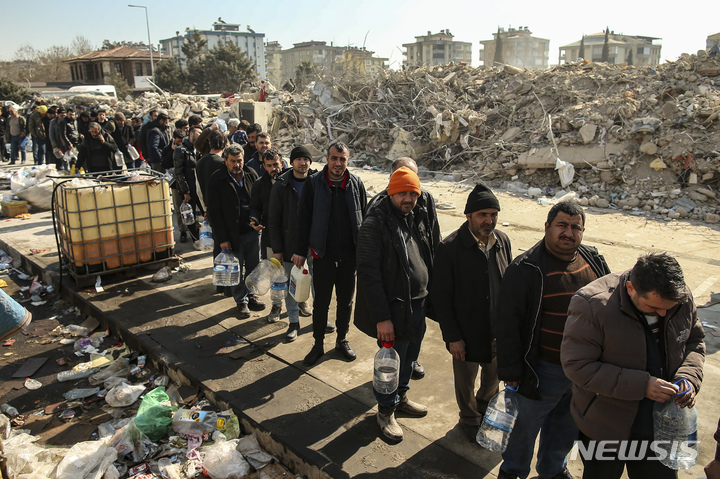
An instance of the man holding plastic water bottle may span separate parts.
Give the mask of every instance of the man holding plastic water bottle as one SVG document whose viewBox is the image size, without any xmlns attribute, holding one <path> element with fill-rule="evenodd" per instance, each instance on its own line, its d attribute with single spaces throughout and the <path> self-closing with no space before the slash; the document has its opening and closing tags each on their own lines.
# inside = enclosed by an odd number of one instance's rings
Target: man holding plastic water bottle
<svg viewBox="0 0 720 479">
<path fill-rule="evenodd" d="M 427 407 L 409 400 L 407 396 L 414 363 L 417 359 L 425 332 L 426 303 L 432 271 L 434 250 L 440 238 L 437 218 L 430 218 L 427 209 L 417 202 L 421 194 L 420 181 L 416 173 L 407 167 L 400 167 L 392 174 L 387 189 L 387 195 L 370 205 L 358 235 L 357 250 L 357 300 L 354 319 L 357 328 L 381 342 L 393 342 L 400 361 L 398 386 L 396 391 L 385 394 L 373 389 L 378 405 L 377 421 L 384 436 L 393 441 L 403 440 L 403 432 L 395 419 L 395 412 L 401 412 L 410 416 L 421 417 L 427 415 Z"/>
<path fill-rule="evenodd" d="M 248 292 L 243 278 L 258 265 L 260 258 L 260 242 L 259 231 L 251 224 L 250 213 L 250 201 L 253 185 L 257 180 L 257 176 L 253 169 L 244 168 L 243 149 L 239 144 L 232 144 L 225 148 L 222 155 L 224 159 L 226 168 L 219 169 L 210 176 L 207 186 L 207 214 L 216 242 L 222 250 L 232 251 L 239 260 L 242 272 L 244 262 L 244 271 L 239 284 L 232 287 L 232 294 L 237 304 L 239 319 L 246 319 L 250 317 L 250 310 L 257 311 L 264 309 L 265 304 Z"/>
<path fill-rule="evenodd" d="M 672 401 L 681 408 L 692 408 L 703 378 L 703 366 L 705 354 L 704 334 L 690 290 L 686 286 L 681 267 L 673 257 L 663 253 L 642 255 L 630 271 L 606 276 L 591 283 L 577 292 L 570 302 L 561 351 L 562 363 L 566 374 L 573 383 L 572 414 L 578 426 L 583 447 L 584 478 L 612 479 L 621 477 L 626 465 L 629 478 L 677 478 L 677 472 L 664 464 L 668 447 L 654 442 L 653 410 L 656 404 Z M 691 448 L 692 443 L 672 447 Z"/>
<path fill-rule="evenodd" d="M 583 245 L 582 240 L 585 224 L 585 214 L 581 207 L 571 202 L 561 202 L 552 207 L 547 216 L 544 238 L 514 260 L 508 267 L 502 280 L 495 318 L 495 330 L 497 346 L 498 378 L 507 385 L 519 387 L 515 396 L 518 415 L 507 445 L 498 479 L 526 478 L 529 474 L 536 438 L 541 435 L 538 452 L 537 471 L 542 479 L 563 479 L 572 478 L 566 467 L 567 457 L 577 438 L 577 428 L 570 413 L 572 384 L 563 371 L 560 361 L 560 347 L 570 299 L 577 290 L 610 272 L 605 260 L 594 247 Z"/>
<path fill-rule="evenodd" d="M 303 146 L 299 146 L 292 149 L 290 156 L 291 169 L 279 175 L 271 191 L 268 215 L 269 236 L 272 249 L 272 256 L 283 263 L 286 275 L 290 277 L 293 264 L 292 259 L 297 228 L 297 210 L 299 199 L 310 175 L 315 174 L 317 170 L 311 170 L 312 156 L 308 149 Z M 312 314 L 306 302 L 297 303 L 291 294 L 286 292 L 286 306 L 288 314 L 289 325 L 285 338 L 285 342 L 292 342 L 296 340 L 300 330 L 300 316 L 308 316 Z"/>
<path fill-rule="evenodd" d="M 497 363 L 494 344 L 493 323 L 500 284 L 505 271 L 512 259 L 511 242 L 506 234 L 495 229 L 500 209 L 499 201 L 490 188 L 480 181 L 468 196 L 464 211 L 467 221 L 456 231 L 446 237 L 437 249 L 431 293 L 432 304 L 449 352 L 452 356 L 453 376 L 456 399 L 459 410 L 459 426 L 474 442 L 489 403 L 498 391 Z M 477 373 L 480 373 L 480 386 L 476 388 Z"/>
</svg>

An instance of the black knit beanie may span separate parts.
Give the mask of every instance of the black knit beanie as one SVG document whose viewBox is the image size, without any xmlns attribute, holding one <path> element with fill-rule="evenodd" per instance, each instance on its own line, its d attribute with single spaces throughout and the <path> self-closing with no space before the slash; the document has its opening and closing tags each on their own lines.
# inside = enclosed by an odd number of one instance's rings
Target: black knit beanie
<svg viewBox="0 0 720 479">
<path fill-rule="evenodd" d="M 295 158 L 309 158 L 312 164 L 312 156 L 309 150 L 303 146 L 295 146 L 290 153 L 290 163 L 292 163 Z"/>
<path fill-rule="evenodd" d="M 494 208 L 500 211 L 500 205 L 498 200 L 489 187 L 484 182 L 479 182 L 475 187 L 468 197 L 465 209 L 463 214 L 470 214 L 476 211 L 489 208 Z"/>
</svg>

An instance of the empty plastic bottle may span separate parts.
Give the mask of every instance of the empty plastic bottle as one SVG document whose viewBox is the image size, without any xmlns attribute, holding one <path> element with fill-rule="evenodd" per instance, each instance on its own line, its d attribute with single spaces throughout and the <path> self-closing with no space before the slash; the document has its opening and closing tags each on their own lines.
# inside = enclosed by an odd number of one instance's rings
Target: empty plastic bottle
<svg viewBox="0 0 720 479">
<path fill-rule="evenodd" d="M 175 413 L 172 420 L 172 429 L 179 434 L 202 436 L 203 434 L 211 432 L 217 428 L 217 413 L 212 411 L 207 411 L 183 409 L 178 409 Z"/>
<path fill-rule="evenodd" d="M 208 222 L 204 221 L 200 228 L 199 232 L 199 236 L 198 245 L 200 250 L 207 251 L 212 250 L 214 246 L 214 239 L 212 234 L 212 230 Z"/>
<path fill-rule="evenodd" d="M 193 225 L 195 222 L 195 218 L 192 206 L 184 200 L 180 207 L 180 211 L 183 222 L 186 225 Z"/>
<path fill-rule="evenodd" d="M 288 279 L 285 272 L 284 268 L 280 268 L 277 272 L 276 276 L 273 279 L 271 286 L 271 300 L 273 306 L 282 307 L 282 302 L 285 297 L 286 292 L 288 288 Z"/>
<path fill-rule="evenodd" d="M 258 266 L 245 278 L 245 284 L 250 293 L 260 296 L 265 295 L 270 288 L 276 275 L 278 274 L 278 271 L 283 269 L 282 263 L 275 258 L 261 260 Z"/>
<path fill-rule="evenodd" d="M 13 418 L 19 415 L 19 411 L 14 407 L 6 403 L 5 403 L 1 405 L 0 406 L 0 411 L 6 415 L 11 418 Z"/>
<path fill-rule="evenodd" d="M 662 450 L 665 454 L 659 453 L 658 455 L 662 464 L 674 470 L 681 470 L 688 469 L 696 464 L 699 451 L 697 436 L 697 409 L 688 407 L 682 408 L 674 403 L 674 398 L 664 403 L 655 402 L 653 416 L 655 444 L 658 450 Z M 675 396 L 685 395 L 692 387 L 686 379 L 681 379 L 673 384 L 685 388 Z"/>
<path fill-rule="evenodd" d="M 374 361 L 373 387 L 378 393 L 385 394 L 391 394 L 397 390 L 399 383 L 399 377 L 400 361 L 398 353 L 393 348 L 395 342 L 383 342 L 383 347 L 376 353 Z"/>
<path fill-rule="evenodd" d="M 231 252 L 223 249 L 220 254 L 214 259 L 213 274 L 213 284 L 216 286 L 234 286 L 239 284 L 240 280 L 240 273 L 239 262 L 236 256 Z"/>
<path fill-rule="evenodd" d="M 517 408 L 514 398 L 514 392 L 518 389 L 507 385 L 506 388 L 502 390 L 491 399 L 488 405 L 483 421 L 476 438 L 477 442 L 484 448 L 499 454 L 504 453 L 507 447 L 508 441 L 517 417 Z"/>
<path fill-rule="evenodd" d="M 124 158 L 123 154 L 118 150 L 120 149 L 116 149 L 116 151 L 114 155 L 115 163 L 118 168 L 122 168 L 124 164 Z"/>
<path fill-rule="evenodd" d="M 83 388 L 73 389 L 63 394 L 63 397 L 68 400 L 79 399 L 89 397 L 97 394 L 100 390 L 100 388 L 96 387 L 94 388 Z"/>
<path fill-rule="evenodd" d="M 74 370 L 69 370 L 58 373 L 57 380 L 63 382 L 86 378 L 96 373 L 99 369 L 89 369 L 87 370 L 82 370 L 78 371 Z"/>
</svg>

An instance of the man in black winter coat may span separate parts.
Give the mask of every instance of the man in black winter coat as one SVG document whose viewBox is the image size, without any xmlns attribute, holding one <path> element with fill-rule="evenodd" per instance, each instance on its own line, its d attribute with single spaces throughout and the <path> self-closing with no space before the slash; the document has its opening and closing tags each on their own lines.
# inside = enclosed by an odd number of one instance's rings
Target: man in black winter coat
<svg viewBox="0 0 720 479">
<path fill-rule="evenodd" d="M 273 186 L 271 192 L 268 219 L 268 226 L 270 242 L 272 249 L 272 256 L 284 264 L 285 271 L 289 278 L 293 266 L 292 259 L 294 249 L 297 226 L 297 211 L 299 199 L 310 175 L 315 174 L 316 170 L 309 170 L 312 159 L 310 152 L 303 145 L 293 149 L 290 154 L 290 161 L 292 168 L 278 175 L 278 179 Z M 297 303 L 291 294 L 286 293 L 285 302 L 288 315 L 289 325 L 284 341 L 291 342 L 295 340 L 300 330 L 300 316 L 308 316 L 312 315 L 306 302 Z M 311 260 L 307 264 L 312 269 Z"/>
<path fill-rule="evenodd" d="M 474 443 L 490 399 L 498 392 L 497 361 L 494 349 L 493 319 L 502 276 L 512 259 L 511 244 L 506 234 L 495 229 L 500 208 L 499 202 L 491 190 L 483 183 L 478 183 L 468 197 L 465 209 L 466 221 L 460 228 L 446 237 L 436 250 L 434 275 L 431 290 L 432 304 L 448 350 L 452 356 L 455 394 L 460 416 L 459 425 Z M 481 380 L 479 389 L 475 387 L 479 371 Z"/>
<path fill-rule="evenodd" d="M 244 279 L 258 264 L 260 259 L 259 250 L 260 245 L 259 232 L 250 222 L 250 202 L 253 186 L 258 179 L 254 170 L 244 167 L 242 147 L 234 143 L 222 151 L 226 166 L 214 172 L 208 181 L 207 198 L 208 219 L 213 231 L 215 241 L 221 250 L 231 251 L 239 260 L 241 276 L 240 283 L 231 287 L 232 295 L 237 303 L 239 319 L 246 319 L 250 317 L 250 310 L 262 310 L 266 306 L 247 290 Z"/>
<path fill-rule="evenodd" d="M 90 135 L 83 140 L 79 147 L 77 166 L 78 171 L 84 167 L 87 173 L 92 173 L 110 171 L 115 169 L 114 155 L 117 148 L 115 142 L 110 135 L 103 131 L 98 123 L 92 122 L 89 129 Z"/>
<path fill-rule="evenodd" d="M 377 421 L 384 436 L 393 441 L 401 441 L 404 433 L 395 420 L 394 412 L 400 411 L 412 416 L 421 417 L 427 415 L 427 407 L 409 400 L 407 396 L 414 363 L 417 359 L 426 328 L 426 304 L 433 265 L 433 253 L 439 234 L 436 218 L 429 218 L 427 210 L 417 202 L 421 194 L 419 177 L 410 169 L 402 166 L 392 174 L 387 190 L 387 194 L 369 207 L 358 235 L 357 248 L 358 295 L 355 312 L 355 324 L 359 329 L 377 340 L 383 348 L 392 344 L 400 359 L 398 388 L 390 393 L 373 389 L 378 405 Z"/>
</svg>

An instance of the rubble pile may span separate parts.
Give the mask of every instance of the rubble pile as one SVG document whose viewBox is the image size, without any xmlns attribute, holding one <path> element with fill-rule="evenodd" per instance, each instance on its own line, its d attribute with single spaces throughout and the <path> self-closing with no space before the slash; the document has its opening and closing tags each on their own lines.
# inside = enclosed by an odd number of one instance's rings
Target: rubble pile
<svg viewBox="0 0 720 479">
<path fill-rule="evenodd" d="M 718 222 L 716 186 L 720 173 L 718 123 L 720 112 L 720 63 L 703 52 L 653 68 L 597 63 L 579 63 L 559 66 L 543 71 L 528 71 L 509 66 L 479 69 L 454 64 L 389 72 L 382 77 L 313 88 L 309 103 L 288 102 L 276 108 L 273 126 L 275 143 L 307 142 L 321 149 L 336 139 L 350 144 L 356 164 L 381 165 L 402 155 L 412 156 L 423 166 L 421 175 L 452 179 L 480 178 L 494 185 L 525 193 L 529 187 L 541 188 L 544 193 L 563 195 L 574 190 L 577 201 L 585 205 L 623 208 L 639 214 L 660 214 L 669 219 L 683 217 Z M 575 166 L 574 182 L 563 191 L 555 167 L 558 158 Z"/>
<path fill-rule="evenodd" d="M 583 62 L 558 66 L 541 72 L 508 66 L 476 69 L 458 64 L 383 72 L 377 76 L 327 78 L 311 83 L 307 90 L 293 93 L 271 89 L 268 100 L 275 106 L 268 127 L 274 143 L 285 154 L 300 143 L 316 147 L 318 156 L 334 140 L 349 144 L 354 165 L 383 167 L 398 156 L 413 156 L 422 167 L 420 176 L 455 180 L 478 179 L 526 194 L 528 188 L 540 188 L 546 194 L 575 192 L 577 201 L 585 205 L 626 209 L 637 214 L 659 214 L 668 219 L 685 217 L 713 222 L 720 220 L 716 185 L 720 175 L 720 135 L 720 61 L 702 51 L 656 67 L 640 67 Z M 118 102 L 117 109 L 137 116 L 157 105 L 170 110 L 171 118 L 186 117 L 193 112 L 207 118 L 227 118 L 230 101 L 172 94 L 146 94 L 136 101 Z M 572 182 L 562 182 L 555 168 L 563 165 Z M 252 93 L 229 100 L 246 101 L 253 97 Z"/>
</svg>

